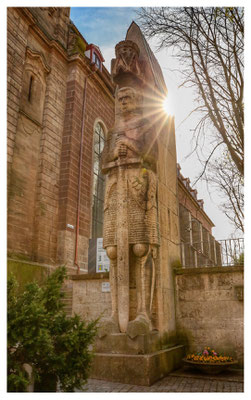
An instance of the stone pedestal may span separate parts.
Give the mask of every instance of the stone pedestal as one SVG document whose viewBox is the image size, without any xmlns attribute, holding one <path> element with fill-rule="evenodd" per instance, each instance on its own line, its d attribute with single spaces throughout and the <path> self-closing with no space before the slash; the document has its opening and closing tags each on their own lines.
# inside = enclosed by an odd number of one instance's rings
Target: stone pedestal
<svg viewBox="0 0 251 400">
<path fill-rule="evenodd" d="M 100 353 L 96 353 L 95 356 L 90 377 L 94 379 L 99 379 L 135 385 L 149 386 L 158 380 L 162 378 L 172 371 L 180 367 L 182 358 L 184 357 L 184 346 L 179 345 L 170 348 L 153 352 L 149 354 L 130 354 Z M 118 347 L 114 343 L 114 348 Z"/>
<path fill-rule="evenodd" d="M 148 334 L 141 334 L 132 339 L 127 334 L 123 333 L 115 333 L 108 335 L 103 338 L 98 338 L 95 345 L 95 351 L 98 353 L 124 354 L 133 354 L 135 355 L 152 353 L 161 349 L 161 342 L 158 331 L 153 331 Z"/>
<path fill-rule="evenodd" d="M 154 330 L 146 334 L 141 334 L 131 339 L 127 333 L 113 333 L 97 339 L 95 346 L 96 351 L 91 373 L 91 378 L 100 379 L 131 384 L 149 386 L 169 373 L 181 366 L 181 361 L 185 354 L 184 345 L 174 345 L 164 346 L 158 331 Z"/>
</svg>

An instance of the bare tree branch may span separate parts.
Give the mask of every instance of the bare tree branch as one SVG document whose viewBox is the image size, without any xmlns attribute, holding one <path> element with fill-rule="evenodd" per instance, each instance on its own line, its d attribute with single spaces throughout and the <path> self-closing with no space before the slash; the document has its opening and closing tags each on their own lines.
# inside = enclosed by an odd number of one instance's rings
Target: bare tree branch
<svg viewBox="0 0 251 400">
<path fill-rule="evenodd" d="M 159 48 L 167 47 L 175 50 L 175 56 L 183 67 L 182 74 L 184 78 L 183 85 L 195 88 L 198 95 L 198 100 L 200 104 L 202 119 L 204 114 L 210 122 L 227 147 L 229 153 L 242 177 L 244 173 L 244 123 L 243 90 L 244 85 L 243 74 L 244 28 L 244 12 L 242 7 L 204 7 L 170 7 L 150 7 L 139 10 L 139 21 L 146 36 L 151 37 L 157 37 L 159 41 Z M 206 133 L 201 130 L 197 133 Z"/>
</svg>

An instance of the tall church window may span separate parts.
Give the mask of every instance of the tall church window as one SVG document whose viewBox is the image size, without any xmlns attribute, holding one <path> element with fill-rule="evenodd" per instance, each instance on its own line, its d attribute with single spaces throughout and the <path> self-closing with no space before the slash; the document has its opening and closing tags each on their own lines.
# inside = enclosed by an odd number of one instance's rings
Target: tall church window
<svg viewBox="0 0 251 400">
<path fill-rule="evenodd" d="M 105 178 L 101 171 L 101 155 L 104 145 L 105 138 L 104 134 L 104 130 L 101 124 L 97 123 L 94 130 L 94 149 L 93 186 L 93 195 L 92 218 L 92 238 L 98 238 L 103 237 L 103 218 L 104 200 Z"/>
</svg>

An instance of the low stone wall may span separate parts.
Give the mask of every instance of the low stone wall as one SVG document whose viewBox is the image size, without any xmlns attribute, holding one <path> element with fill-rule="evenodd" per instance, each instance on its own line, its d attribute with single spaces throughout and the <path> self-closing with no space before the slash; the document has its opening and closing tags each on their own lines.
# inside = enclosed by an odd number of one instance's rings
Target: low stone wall
<svg viewBox="0 0 251 400">
<path fill-rule="evenodd" d="M 243 335 L 244 325 L 243 316 L 244 312 L 243 308 L 243 267 L 206 267 L 200 268 L 175 269 L 176 306 L 176 312 L 177 332 L 182 341 L 188 345 L 187 351 L 200 351 L 205 346 L 209 346 L 216 350 L 231 354 L 239 361 L 241 367 L 243 363 Z"/>
<path fill-rule="evenodd" d="M 110 292 L 106 292 L 102 284 L 109 282 L 109 273 L 97 273 L 93 274 L 89 274 L 73 275 L 71 277 L 73 284 L 73 296 L 72 311 L 85 319 L 89 321 L 97 318 L 101 316 L 105 317 L 110 315 L 111 309 L 111 299 Z"/>
<path fill-rule="evenodd" d="M 178 338 L 178 342 L 187 344 L 187 351 L 199 351 L 205 346 L 210 346 L 216 350 L 231 354 L 239 361 L 239 366 L 243 365 L 243 330 L 244 326 L 243 317 L 243 267 L 204 267 L 196 268 L 176 269 L 174 274 L 175 286 L 176 319 Z M 109 282 L 109 273 L 97 273 L 95 274 L 72 275 L 73 291 L 73 311 L 87 320 L 91 320 L 102 316 L 109 316 L 111 311 L 111 303 L 110 292 L 103 291 L 102 284 Z"/>
</svg>

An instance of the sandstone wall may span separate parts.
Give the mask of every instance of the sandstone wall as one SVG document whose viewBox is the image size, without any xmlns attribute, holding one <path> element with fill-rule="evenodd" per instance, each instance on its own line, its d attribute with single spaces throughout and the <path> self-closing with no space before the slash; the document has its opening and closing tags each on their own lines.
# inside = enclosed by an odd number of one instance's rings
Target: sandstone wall
<svg viewBox="0 0 251 400">
<path fill-rule="evenodd" d="M 72 272 L 77 270 L 74 264 L 75 257 L 78 192 L 80 186 L 80 197 L 78 251 L 77 261 L 82 272 L 87 272 L 87 252 L 91 229 L 93 149 L 93 138 L 94 126 L 97 120 L 102 121 L 106 128 L 112 127 L 114 115 L 113 87 L 108 72 L 104 69 L 94 73 L 89 60 L 81 49 L 72 50 L 67 48 L 68 44 L 67 39 L 73 26 L 69 19 L 69 8 L 18 8 L 10 7 L 7 12 L 8 24 L 7 46 L 8 52 L 7 65 L 8 78 L 8 241 L 8 253 L 10 257 L 52 265 L 65 264 Z M 83 158 L 81 168 L 81 180 L 79 180 L 80 148 L 83 121 L 84 123 Z M 86 89 L 86 101 L 83 119 L 84 85 L 86 76 L 89 80 Z"/>
<path fill-rule="evenodd" d="M 243 292 L 243 267 L 212 267 L 210 268 L 193 268 L 176 270 L 175 282 L 176 292 L 176 312 L 177 330 L 179 335 L 184 341 L 188 343 L 188 351 L 200 351 L 205 346 L 209 346 L 216 350 L 232 354 L 241 364 L 243 361 L 243 331 L 244 327 Z"/>
<path fill-rule="evenodd" d="M 212 347 L 216 350 L 232 354 L 239 362 L 241 366 L 243 363 L 243 331 L 244 327 L 243 314 L 243 267 L 210 267 L 206 268 L 177 269 L 174 277 L 175 291 L 176 314 L 177 334 L 177 340 L 181 343 L 187 344 L 187 352 L 200 351 L 204 346 L 208 346 Z M 102 314 L 109 317 L 111 310 L 110 292 L 102 292 L 102 283 L 109 283 L 109 273 L 100 273 L 96 274 L 77 275 L 72 276 L 73 290 L 73 311 L 88 320 L 94 319 L 98 317 Z"/>
<path fill-rule="evenodd" d="M 8 33 L 7 37 L 8 55 L 8 108 L 9 112 L 8 125 L 8 246 L 9 255 L 16 255 L 20 258 L 50 263 L 56 263 L 57 243 L 58 201 L 58 184 L 60 168 L 60 158 L 64 118 L 67 68 L 66 55 L 59 44 L 49 38 L 44 31 L 40 31 L 39 25 L 31 9 L 25 8 L 8 8 Z M 66 15 L 62 16 L 58 15 L 57 21 L 63 20 L 65 31 L 70 18 Z M 44 18 L 50 18 L 43 9 L 37 8 L 37 13 L 43 14 Z"/>
<path fill-rule="evenodd" d="M 109 317 L 111 313 L 111 301 L 110 292 L 102 292 L 102 283 L 109 283 L 109 273 L 97 273 L 95 274 L 76 275 L 72 276 L 72 281 L 73 285 L 72 290 L 72 312 L 78 314 L 85 319 L 89 321 L 97 318 L 101 316 Z"/>
</svg>

